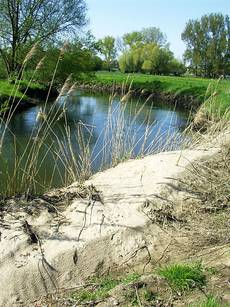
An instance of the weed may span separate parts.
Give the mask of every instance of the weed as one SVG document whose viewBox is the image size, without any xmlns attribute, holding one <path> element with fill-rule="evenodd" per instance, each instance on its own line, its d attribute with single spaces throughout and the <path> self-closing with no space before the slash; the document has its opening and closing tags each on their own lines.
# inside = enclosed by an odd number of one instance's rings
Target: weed
<svg viewBox="0 0 230 307">
<path fill-rule="evenodd" d="M 211 275 L 215 275 L 219 272 L 218 271 L 215 267 L 208 267 L 210 268 L 206 268 L 206 272 L 210 274 Z"/>
<path fill-rule="evenodd" d="M 88 302 L 93 302 L 107 298 L 109 295 L 109 291 L 115 288 L 117 285 L 122 284 L 126 285 L 130 283 L 132 283 L 138 280 L 140 276 L 139 274 L 135 273 L 123 277 L 119 277 L 115 278 L 109 277 L 103 278 L 97 279 L 99 278 L 94 278 L 90 279 L 90 284 L 91 282 L 93 286 L 86 289 L 78 290 L 78 291 L 71 294 L 71 298 L 75 301 L 83 303 Z"/>
<path fill-rule="evenodd" d="M 205 301 L 196 303 L 196 305 L 189 305 L 192 307 L 196 307 L 194 306 L 199 307 L 229 307 L 230 305 L 230 304 L 225 304 L 218 299 L 217 297 L 209 296 Z"/>
<path fill-rule="evenodd" d="M 135 289 L 127 289 L 126 293 L 125 294 L 125 301 L 129 303 L 130 304 L 132 305 L 130 306 L 136 306 L 138 305 L 138 301 Z"/>
<path fill-rule="evenodd" d="M 165 278 L 166 280 L 169 284 L 173 291 L 174 291 L 178 293 L 182 293 L 186 291 L 187 290 L 195 288 L 202 288 L 206 283 L 206 276 L 204 275 L 202 267 L 200 263 L 196 263 L 194 264 L 176 264 L 164 267 L 159 270 L 159 275 Z"/>
<path fill-rule="evenodd" d="M 229 169 L 230 161 L 230 145 L 226 143 L 225 147 L 222 147 L 222 151 L 211 158 L 203 161 L 199 161 L 193 164 L 188 168 L 187 173 L 184 177 L 180 184 L 180 189 L 183 190 L 187 189 L 191 194 L 196 195 L 200 203 L 200 209 L 205 212 L 212 213 L 219 213 L 216 220 L 220 225 L 226 220 L 226 216 L 222 214 L 224 214 L 225 210 L 229 208 L 230 202 L 230 188 L 229 184 L 230 178 L 230 167 Z"/>
<path fill-rule="evenodd" d="M 130 283 L 136 282 L 141 276 L 140 274 L 134 273 L 132 274 L 131 274 L 125 277 L 122 281 L 122 283 L 126 285 Z"/>
<path fill-rule="evenodd" d="M 106 298 L 108 296 L 108 292 L 114 288 L 119 284 L 119 281 L 115 279 L 109 278 L 105 278 L 99 283 L 94 285 L 96 286 L 92 289 L 86 289 L 80 290 L 75 293 L 74 292 L 71 296 L 71 298 L 81 303 L 89 302 L 93 302 L 98 300 L 102 300 Z"/>
<path fill-rule="evenodd" d="M 156 300 L 156 294 L 151 291 L 152 290 L 147 289 L 143 291 L 143 296 L 144 300 L 148 302 L 152 302 Z"/>
</svg>

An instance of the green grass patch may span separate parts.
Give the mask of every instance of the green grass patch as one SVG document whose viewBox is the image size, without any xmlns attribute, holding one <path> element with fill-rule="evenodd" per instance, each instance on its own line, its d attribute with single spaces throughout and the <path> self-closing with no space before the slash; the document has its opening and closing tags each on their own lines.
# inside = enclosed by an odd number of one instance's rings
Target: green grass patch
<svg viewBox="0 0 230 307">
<path fill-rule="evenodd" d="M 101 279 L 91 279 L 93 286 L 86 289 L 78 290 L 78 291 L 71 294 L 71 299 L 79 303 L 95 302 L 99 300 L 103 300 L 109 296 L 109 291 L 116 287 L 117 285 L 122 284 L 127 285 L 136 281 L 142 276 L 136 273 L 134 273 L 121 278 L 114 278 L 108 277 Z"/>
<path fill-rule="evenodd" d="M 20 90 L 23 92 L 26 88 L 35 89 L 44 89 L 45 85 L 44 87 L 44 84 L 40 84 L 40 83 L 28 80 L 20 80 L 19 83 Z"/>
<path fill-rule="evenodd" d="M 108 296 L 108 292 L 117 286 L 120 282 L 120 281 L 115 279 L 109 278 L 105 278 L 97 284 L 95 286 L 93 289 L 83 289 L 76 292 L 71 295 L 71 298 L 78 302 L 83 303 L 95 301 L 104 299 Z"/>
<path fill-rule="evenodd" d="M 140 274 L 134 273 L 132 274 L 131 274 L 127 276 L 123 279 L 122 280 L 121 282 L 126 285 L 130 283 L 132 283 L 138 281 L 138 280 L 141 276 Z"/>
<path fill-rule="evenodd" d="M 220 301 L 220 299 L 216 297 L 211 296 L 201 302 L 195 303 L 197 304 L 190 305 L 190 307 L 229 307 L 230 305 L 230 304 L 224 304 L 224 303 Z"/>
<path fill-rule="evenodd" d="M 173 291 L 182 293 L 188 290 L 195 288 L 202 288 L 206 283 L 206 277 L 203 271 L 203 269 L 200 263 L 196 263 L 191 265 L 185 264 L 176 264 L 164 267 L 159 270 L 159 275 L 165 278 L 168 283 L 172 289 Z"/>
<path fill-rule="evenodd" d="M 6 112 L 10 107 L 11 103 L 15 103 L 18 101 L 26 100 L 28 99 L 27 92 L 29 90 L 35 91 L 37 90 L 41 90 L 45 88 L 45 86 L 38 83 L 26 80 L 22 80 L 14 82 L 10 82 L 7 80 L 0 80 L 0 114 Z"/>
</svg>

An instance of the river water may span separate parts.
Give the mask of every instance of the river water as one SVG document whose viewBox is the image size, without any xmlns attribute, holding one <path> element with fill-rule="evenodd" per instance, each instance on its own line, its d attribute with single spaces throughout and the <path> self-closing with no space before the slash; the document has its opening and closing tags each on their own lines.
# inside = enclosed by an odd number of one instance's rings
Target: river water
<svg viewBox="0 0 230 307">
<path fill-rule="evenodd" d="M 121 102 L 119 96 L 111 99 L 107 95 L 86 93 L 77 91 L 69 97 L 62 97 L 57 103 L 37 106 L 23 111 L 14 115 L 6 129 L 3 120 L 0 125 L 0 136 L 4 135 L 0 157 L 0 192 L 5 189 L 6 185 L 12 184 L 19 185 L 26 178 L 31 178 L 32 190 L 37 193 L 42 192 L 44 187 L 49 188 L 62 186 L 75 180 L 79 174 L 87 175 L 90 171 L 95 172 L 115 164 L 126 158 L 132 158 L 165 150 L 172 150 L 180 148 L 186 143 L 187 136 L 183 134 L 188 122 L 188 114 L 182 111 L 155 101 L 149 101 L 133 98 L 128 102 Z"/>
</svg>

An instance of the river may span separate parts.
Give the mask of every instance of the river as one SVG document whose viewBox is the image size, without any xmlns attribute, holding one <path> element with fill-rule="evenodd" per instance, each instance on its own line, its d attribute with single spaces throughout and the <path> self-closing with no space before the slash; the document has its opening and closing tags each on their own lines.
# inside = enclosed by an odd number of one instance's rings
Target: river
<svg viewBox="0 0 230 307">
<path fill-rule="evenodd" d="M 14 192 L 19 192 L 25 189 L 24 181 L 31 179 L 29 188 L 35 193 L 39 193 L 48 188 L 58 187 L 68 184 L 77 179 L 78 175 L 87 176 L 90 172 L 94 173 L 100 170 L 113 165 L 125 159 L 154 153 L 164 150 L 172 150 L 180 148 L 186 143 L 188 137 L 183 133 L 188 123 L 188 113 L 182 111 L 154 101 L 146 101 L 141 99 L 133 98 L 128 102 L 121 102 L 119 96 L 111 99 L 106 95 L 75 91 L 68 97 L 62 97 L 56 104 L 40 105 L 14 114 L 4 133 L 5 123 L 1 121 L 0 132 L 4 136 L 0 156 L 0 191 L 5 190 L 7 185 L 13 186 Z M 15 187 L 21 185 L 20 189 Z"/>
</svg>

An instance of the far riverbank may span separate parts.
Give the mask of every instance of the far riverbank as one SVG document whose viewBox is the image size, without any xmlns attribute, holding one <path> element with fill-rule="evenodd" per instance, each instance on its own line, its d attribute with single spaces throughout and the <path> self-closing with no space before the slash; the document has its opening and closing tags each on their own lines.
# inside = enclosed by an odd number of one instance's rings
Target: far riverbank
<svg viewBox="0 0 230 307">
<path fill-rule="evenodd" d="M 230 107 L 230 96 L 229 92 L 230 84 L 229 80 L 222 80 L 220 81 L 208 79 L 191 77 L 161 76 L 155 75 L 133 74 L 126 74 L 118 72 L 98 72 L 90 79 L 83 81 L 77 83 L 78 88 L 94 92 L 103 92 L 110 93 L 127 94 L 148 99 L 151 98 L 154 100 L 162 101 L 190 110 L 195 111 L 206 101 L 215 94 L 215 100 L 212 104 L 212 108 L 218 109 L 218 114 L 224 114 L 226 110 Z"/>
</svg>

